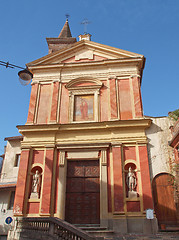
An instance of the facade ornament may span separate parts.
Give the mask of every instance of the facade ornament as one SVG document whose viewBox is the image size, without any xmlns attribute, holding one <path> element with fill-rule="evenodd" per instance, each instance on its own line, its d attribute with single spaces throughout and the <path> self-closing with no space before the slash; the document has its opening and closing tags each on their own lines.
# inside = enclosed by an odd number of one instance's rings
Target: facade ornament
<svg viewBox="0 0 179 240">
<path fill-rule="evenodd" d="M 41 181 L 40 180 L 40 175 L 41 175 L 37 169 L 35 173 L 33 176 L 32 181 L 32 185 L 30 198 L 39 198 L 40 188 Z"/>
<path fill-rule="evenodd" d="M 65 162 L 65 151 L 60 151 L 60 155 L 59 164 L 60 166 L 64 166 Z"/>
<path fill-rule="evenodd" d="M 126 177 L 126 181 L 128 188 L 128 198 L 133 198 L 135 197 L 136 199 L 137 195 L 137 192 L 135 191 L 137 184 L 137 179 L 135 173 L 133 172 L 131 167 L 129 167 L 128 173 Z"/>
<path fill-rule="evenodd" d="M 107 150 L 105 149 L 106 150 L 101 150 L 101 163 L 103 166 L 107 165 Z"/>
</svg>

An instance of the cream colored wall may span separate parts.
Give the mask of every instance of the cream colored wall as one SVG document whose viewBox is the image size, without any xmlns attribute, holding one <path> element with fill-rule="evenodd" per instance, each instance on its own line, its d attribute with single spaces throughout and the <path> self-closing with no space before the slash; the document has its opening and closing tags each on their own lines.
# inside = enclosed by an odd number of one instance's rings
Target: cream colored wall
<svg viewBox="0 0 179 240">
<path fill-rule="evenodd" d="M 5 223 L 5 219 L 8 217 L 13 217 L 13 210 L 8 210 L 8 208 L 10 197 L 11 191 L 9 190 L 1 190 L 0 193 L 0 235 L 7 235 L 7 233 L 11 226 L 11 225 L 12 224 L 8 225 Z"/>
<path fill-rule="evenodd" d="M 6 151 L 5 154 L 5 158 L 3 164 L 2 171 L 1 175 L 0 182 L 16 182 L 17 180 L 18 171 L 18 167 L 14 167 L 14 165 L 16 154 L 20 154 L 21 153 L 20 142 L 19 140 L 10 140 L 12 141 L 7 141 Z"/>
<path fill-rule="evenodd" d="M 146 134 L 148 139 L 148 149 L 149 163 L 151 180 L 158 174 L 164 172 L 170 173 L 169 162 L 170 158 L 173 159 L 173 153 L 172 149 L 168 144 L 168 143 L 171 139 L 171 132 L 169 128 L 171 124 L 171 120 L 167 117 L 159 117 L 153 118 L 155 117 L 150 117 L 152 121 L 151 127 L 146 130 Z"/>
<path fill-rule="evenodd" d="M 17 181 L 18 171 L 18 167 L 14 167 L 14 165 L 16 154 L 21 154 L 20 141 L 19 139 L 15 140 L 11 140 L 7 141 L 5 156 L 3 164 L 1 176 L 0 180 L 0 184 L 16 183 Z M 8 216 L 13 217 L 13 210 L 9 210 L 8 208 L 10 199 L 11 191 L 15 191 L 15 188 L 11 190 L 11 189 L 6 188 L 8 189 L 2 190 L 0 190 L 0 235 L 7 235 L 7 233 L 10 228 L 11 224 L 9 225 L 5 224 L 5 220 Z"/>
</svg>

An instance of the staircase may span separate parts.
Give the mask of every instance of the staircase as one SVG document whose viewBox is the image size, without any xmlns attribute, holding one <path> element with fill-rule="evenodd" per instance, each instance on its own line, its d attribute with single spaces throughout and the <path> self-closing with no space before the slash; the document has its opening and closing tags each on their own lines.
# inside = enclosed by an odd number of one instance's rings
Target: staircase
<svg viewBox="0 0 179 240">
<path fill-rule="evenodd" d="M 91 236 L 92 236 L 98 239 L 103 239 L 107 237 L 111 237 L 115 236 L 115 232 L 112 230 L 107 229 L 106 227 L 102 227 L 98 224 L 79 224 L 81 225 L 75 224 L 75 226 L 83 231 L 84 231 Z"/>
<path fill-rule="evenodd" d="M 50 240 L 73 240 L 71 239 L 78 240 L 95 240 L 100 238 L 93 236 L 92 236 L 86 232 L 79 228 L 78 228 L 71 224 L 60 219 L 52 217 L 34 217 L 29 218 L 25 217 L 23 218 L 17 218 L 15 221 L 14 227 L 9 231 L 8 236 L 8 240 L 43 240 L 41 239 Z M 99 239 L 103 239 L 105 238 L 101 238 Z"/>
</svg>

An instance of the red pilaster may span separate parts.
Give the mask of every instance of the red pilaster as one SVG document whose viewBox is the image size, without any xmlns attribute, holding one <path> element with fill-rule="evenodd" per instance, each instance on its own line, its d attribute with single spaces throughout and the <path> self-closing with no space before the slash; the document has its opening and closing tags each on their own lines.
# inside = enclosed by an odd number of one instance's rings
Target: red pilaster
<svg viewBox="0 0 179 240">
<path fill-rule="evenodd" d="M 100 110 L 101 116 L 101 121 L 107 121 L 108 119 L 108 101 L 105 100 L 108 98 L 107 93 L 106 81 L 103 81 L 103 86 L 100 91 L 100 104 L 101 112 Z"/>
<path fill-rule="evenodd" d="M 131 119 L 133 118 L 132 113 L 131 97 L 130 88 L 129 79 L 121 79 L 119 82 L 119 96 L 120 108 L 120 112 L 121 120 L 126 120 Z"/>
<path fill-rule="evenodd" d="M 69 105 L 69 94 L 68 89 L 66 89 L 64 84 L 63 83 L 62 88 L 61 104 L 60 111 L 60 123 L 64 124 L 67 123 L 68 123 L 68 113 L 67 109 Z"/>
<path fill-rule="evenodd" d="M 27 123 L 33 123 L 34 119 L 35 110 L 36 100 L 37 96 L 38 84 L 33 84 L 31 90 L 31 94 L 29 108 L 27 120 Z"/>
<path fill-rule="evenodd" d="M 52 182 L 53 168 L 53 162 L 54 150 L 52 149 L 48 149 L 46 150 L 45 165 L 44 173 L 43 184 L 43 191 L 41 196 L 42 196 L 41 210 L 41 214 L 44 215 L 50 215 L 51 197 Z"/>
<path fill-rule="evenodd" d="M 118 146 L 112 148 L 113 158 L 113 168 L 114 186 L 114 212 L 119 212 L 124 211 L 123 195 L 123 191 L 122 174 L 122 170 L 121 153 L 121 148 L 120 146 L 116 147 Z"/>
<path fill-rule="evenodd" d="M 136 117 L 141 117 L 143 116 L 142 101 L 141 97 L 140 84 L 140 78 L 138 77 L 133 77 L 132 82 L 133 88 L 134 100 L 135 116 Z"/>
<path fill-rule="evenodd" d="M 117 102 L 116 89 L 116 85 L 115 81 L 117 80 L 113 79 L 110 79 L 110 97 L 111 113 L 111 119 L 116 119 L 117 117 Z"/>
<path fill-rule="evenodd" d="M 53 85 L 53 91 L 52 102 L 51 111 L 51 115 L 50 120 L 52 121 L 56 121 L 57 119 L 57 114 L 58 100 L 58 96 L 59 82 L 54 82 Z"/>
<path fill-rule="evenodd" d="M 153 208 L 153 203 L 151 187 L 150 177 L 149 170 L 148 158 L 147 151 L 147 147 L 145 146 L 139 146 L 139 152 L 140 162 L 141 174 L 142 188 L 143 200 L 144 210 L 148 209 L 149 208 Z"/>
<path fill-rule="evenodd" d="M 19 168 L 18 178 L 17 183 L 16 191 L 14 205 L 14 215 L 23 215 L 24 211 L 24 203 L 26 191 L 26 183 L 28 170 L 28 166 L 29 160 L 30 150 L 22 150 L 21 154 L 21 158 Z"/>
</svg>

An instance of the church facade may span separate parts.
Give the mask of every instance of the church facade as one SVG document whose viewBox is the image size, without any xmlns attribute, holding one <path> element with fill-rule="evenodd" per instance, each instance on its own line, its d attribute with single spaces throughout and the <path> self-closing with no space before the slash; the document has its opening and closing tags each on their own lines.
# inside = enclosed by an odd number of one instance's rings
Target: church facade
<svg viewBox="0 0 179 240">
<path fill-rule="evenodd" d="M 58 38 L 47 38 L 49 54 L 28 64 L 28 69 L 33 73 L 32 86 L 28 116 L 26 124 L 18 126 L 19 131 L 24 137 L 21 146 L 22 150 L 21 155 L 14 207 L 14 217 L 57 217 L 73 224 L 97 224 L 122 232 L 154 232 L 157 228 L 157 222 L 155 216 L 151 216 L 152 220 L 146 218 L 147 209 L 153 209 L 153 203 L 148 162 L 146 129 L 150 127 L 151 119 L 143 117 L 142 101 L 140 89 L 145 60 L 144 56 L 112 47 L 92 42 L 89 34 L 80 35 L 80 41 L 76 42 L 76 38 L 72 38 L 67 20 Z"/>
</svg>

